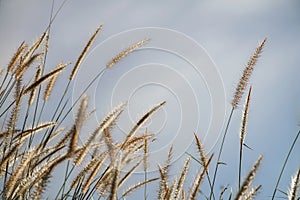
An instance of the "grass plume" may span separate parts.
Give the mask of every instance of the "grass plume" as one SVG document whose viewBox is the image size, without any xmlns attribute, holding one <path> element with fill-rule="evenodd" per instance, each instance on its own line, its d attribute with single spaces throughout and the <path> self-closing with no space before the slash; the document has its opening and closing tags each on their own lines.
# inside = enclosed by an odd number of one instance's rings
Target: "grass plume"
<svg viewBox="0 0 300 200">
<path fill-rule="evenodd" d="M 117 63 L 122 59 L 128 55 L 132 52 L 144 45 L 149 41 L 149 39 L 145 39 L 143 40 L 142 40 L 138 42 L 133 44 L 119 53 L 118 55 L 113 58 L 112 59 L 111 61 L 107 63 L 106 68 L 110 68 Z"/>
<path fill-rule="evenodd" d="M 248 83 L 254 69 L 254 67 L 256 64 L 262 52 L 263 48 L 265 45 L 267 39 L 265 38 L 258 46 L 252 56 L 248 62 L 246 67 L 245 67 L 241 78 L 240 79 L 238 84 L 237 85 L 234 95 L 234 97 L 231 103 L 232 107 L 235 109 L 237 108 L 241 99 L 245 89 Z"/>
</svg>

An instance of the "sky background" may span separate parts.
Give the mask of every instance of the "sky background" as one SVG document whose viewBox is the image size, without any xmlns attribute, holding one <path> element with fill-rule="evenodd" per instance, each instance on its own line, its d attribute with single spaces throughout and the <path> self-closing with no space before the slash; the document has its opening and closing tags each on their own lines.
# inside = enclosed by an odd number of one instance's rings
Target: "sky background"
<svg viewBox="0 0 300 200">
<path fill-rule="evenodd" d="M 124 1 L 68 0 L 51 26 L 50 45 L 47 66 L 48 71 L 61 61 L 75 61 L 90 36 L 99 24 L 104 24 L 103 30 L 95 42 L 89 56 L 84 63 L 73 87 L 73 97 L 78 93 L 82 81 L 87 81 L 97 67 L 104 66 L 113 56 L 130 44 L 148 37 L 152 39 L 144 48 L 127 58 L 103 76 L 89 93 L 92 107 L 97 108 L 97 121 L 111 109 L 111 104 L 115 105 L 124 99 L 129 100 L 129 108 L 122 119 L 123 123 L 118 124 L 120 130 L 130 127 L 131 121 L 125 121 L 131 117 L 133 121 L 144 112 L 164 98 L 170 101 L 168 105 L 153 118 L 151 124 L 159 139 L 157 146 L 152 147 L 153 154 L 155 158 L 152 162 L 165 160 L 165 157 L 154 154 L 157 149 L 160 154 L 170 146 L 169 140 L 174 141 L 176 156 L 184 158 L 175 162 L 174 174 L 185 158 L 184 151 L 195 154 L 197 149 L 190 143 L 194 132 L 212 132 L 208 136 L 203 133 L 199 133 L 201 138 L 207 136 L 205 145 L 210 152 L 218 150 L 213 142 L 224 128 L 222 125 L 228 116 L 232 95 L 246 63 L 260 41 L 267 37 L 267 43 L 260 58 L 251 80 L 253 86 L 246 142 L 253 150 L 245 150 L 244 172 L 243 177 L 260 154 L 264 155 L 263 163 L 254 182 L 263 186 L 258 199 L 266 199 L 271 195 L 283 162 L 289 148 L 299 129 L 300 117 L 299 61 L 300 43 L 300 1 L 269 0 L 221 1 L 132 1 Z M 0 68 L 5 67 L 19 44 L 24 40 L 30 43 L 39 37 L 48 25 L 52 1 L 23 0 L 0 0 Z M 220 167 L 216 189 L 229 183 L 236 191 L 238 158 L 238 137 L 243 105 L 235 112 L 224 148 L 223 159 L 229 165 Z M 300 164 L 300 145 L 298 141 L 288 163 L 279 188 L 286 191 L 289 185 L 291 175 L 295 173 Z M 188 60 L 193 60 L 196 51 L 202 59 L 195 61 L 196 67 L 202 73 L 194 75 L 194 69 L 181 58 L 192 55 Z M 191 42 L 192 51 L 185 49 L 180 55 L 172 54 L 177 48 L 182 51 L 187 43 Z M 54 11 L 57 10 L 62 1 L 55 1 Z M 195 163 L 191 170 L 192 177 L 197 165 Z M 210 123 L 218 123 L 214 130 Z M 60 84 L 64 84 L 64 79 L 60 78 Z"/>
</svg>

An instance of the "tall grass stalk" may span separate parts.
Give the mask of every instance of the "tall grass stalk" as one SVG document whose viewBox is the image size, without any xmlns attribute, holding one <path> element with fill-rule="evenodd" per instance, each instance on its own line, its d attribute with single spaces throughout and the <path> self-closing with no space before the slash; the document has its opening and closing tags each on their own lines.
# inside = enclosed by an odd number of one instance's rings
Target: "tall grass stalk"
<svg viewBox="0 0 300 200">
<path fill-rule="evenodd" d="M 238 170 L 239 168 L 238 179 L 238 187 L 240 190 L 241 184 L 242 163 L 243 151 L 243 147 L 245 144 L 246 129 L 248 118 L 248 113 L 250 101 L 250 97 L 252 89 L 252 86 L 250 86 L 250 87 L 247 98 L 244 110 L 242 121 L 242 123 L 240 135 L 240 141 L 239 158 L 239 165 Z"/>
</svg>

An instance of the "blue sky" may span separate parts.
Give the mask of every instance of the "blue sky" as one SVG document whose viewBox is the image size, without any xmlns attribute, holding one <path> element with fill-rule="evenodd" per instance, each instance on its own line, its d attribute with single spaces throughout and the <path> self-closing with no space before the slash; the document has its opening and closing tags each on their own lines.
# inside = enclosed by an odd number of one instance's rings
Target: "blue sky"
<svg viewBox="0 0 300 200">
<path fill-rule="evenodd" d="M 112 57 L 129 44 L 149 36 L 152 40 L 144 48 L 127 58 L 105 74 L 90 92 L 92 104 L 97 110 L 97 121 L 114 105 L 125 99 L 130 100 L 128 110 L 119 126 L 120 130 L 130 127 L 131 121 L 126 121 L 126 117 L 130 117 L 134 120 L 153 105 L 164 97 L 170 102 L 163 111 L 157 113 L 151 124 L 154 130 L 160 130 L 159 140 L 153 151 L 169 146 L 168 140 L 175 141 L 175 148 L 179 157 L 185 149 L 195 154 L 196 152 L 190 144 L 190 139 L 194 131 L 201 132 L 211 131 L 213 136 L 211 140 L 215 141 L 219 130 L 211 130 L 214 126 L 209 126 L 212 120 L 217 120 L 220 131 L 225 128 L 221 126 L 229 113 L 233 92 L 244 67 L 258 43 L 267 36 L 268 40 L 250 82 L 253 87 L 246 142 L 254 151 L 245 151 L 244 176 L 260 153 L 264 155 L 262 167 L 257 175 L 255 183 L 264 185 L 258 199 L 266 199 L 272 192 L 284 158 L 299 128 L 300 118 L 299 60 L 300 44 L 300 5 L 298 1 L 271 0 L 261 1 L 257 0 L 235 1 L 157 1 L 103 1 L 89 0 L 85 1 L 73 0 L 66 3 L 54 22 L 51 31 L 51 39 L 47 66 L 49 70 L 60 61 L 74 62 L 91 34 L 100 23 L 105 25 L 83 67 L 73 93 L 75 97 L 81 82 L 89 79 L 96 67 L 105 65 Z M 18 45 L 24 40 L 30 42 L 39 37 L 48 24 L 52 1 L 23 0 L 0 0 L 0 67 L 5 66 Z M 223 160 L 229 164 L 221 168 L 216 188 L 229 183 L 236 190 L 237 177 L 238 137 L 243 105 L 234 114 L 224 149 Z M 296 171 L 300 164 L 300 144 L 298 140 L 279 187 L 285 191 L 289 185 L 290 178 Z M 184 56 L 194 62 L 201 75 L 195 75 L 190 64 L 183 61 Z M 216 151 L 215 144 L 207 138 L 207 150 Z M 202 56 L 200 61 L 193 61 L 195 52 Z M 55 1 L 55 11 L 61 2 Z M 154 160 L 164 160 L 156 155 Z M 157 123 L 166 120 L 165 125 Z M 191 46 L 183 46 L 191 41 Z M 160 72 L 161 77 L 153 74 Z M 141 81 L 134 77 L 141 76 Z M 172 53 L 181 51 L 179 55 Z M 175 165 L 181 163 L 180 159 Z M 199 133 L 202 138 L 204 133 Z M 170 133 L 176 132 L 175 136 Z M 150 93 L 156 94 L 146 96 Z M 63 78 L 60 83 L 64 83 Z"/>
</svg>

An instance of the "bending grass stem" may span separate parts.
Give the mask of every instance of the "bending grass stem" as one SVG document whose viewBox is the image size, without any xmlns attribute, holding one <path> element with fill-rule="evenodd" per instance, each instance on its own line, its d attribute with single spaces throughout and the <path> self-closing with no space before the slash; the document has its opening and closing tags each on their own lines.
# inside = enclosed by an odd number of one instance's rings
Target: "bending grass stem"
<svg viewBox="0 0 300 200">
<path fill-rule="evenodd" d="M 283 165 L 281 169 L 281 171 L 278 178 L 273 192 L 272 199 L 273 200 L 274 200 L 276 194 L 277 188 L 281 179 L 283 172 L 286 166 L 288 160 L 293 149 L 300 134 L 300 130 L 299 130 L 290 148 L 286 157 Z"/>
</svg>

